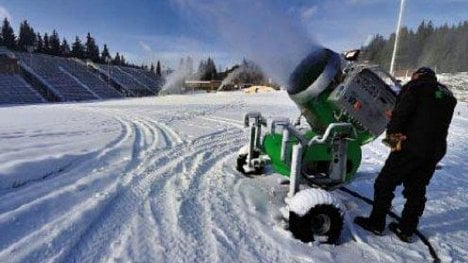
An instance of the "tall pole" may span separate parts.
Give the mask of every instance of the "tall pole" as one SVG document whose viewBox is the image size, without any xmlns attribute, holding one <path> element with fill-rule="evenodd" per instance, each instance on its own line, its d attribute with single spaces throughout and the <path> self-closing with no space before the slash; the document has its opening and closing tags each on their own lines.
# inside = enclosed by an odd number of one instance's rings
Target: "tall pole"
<svg viewBox="0 0 468 263">
<path fill-rule="evenodd" d="M 400 8 L 398 20 L 397 24 L 395 40 L 393 52 L 391 60 L 390 68 L 390 72 L 393 76 L 394 74 L 394 68 L 397 50 L 398 49 L 398 45 L 400 32 L 402 19 L 404 11 L 405 0 L 401 0 L 400 4 Z"/>
</svg>

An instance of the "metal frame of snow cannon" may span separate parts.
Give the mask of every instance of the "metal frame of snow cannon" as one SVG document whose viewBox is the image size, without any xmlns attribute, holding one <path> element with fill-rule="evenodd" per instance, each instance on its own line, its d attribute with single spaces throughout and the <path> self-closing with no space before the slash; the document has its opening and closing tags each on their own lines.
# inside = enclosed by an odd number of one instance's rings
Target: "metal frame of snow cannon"
<svg viewBox="0 0 468 263">
<path fill-rule="evenodd" d="M 254 154 L 257 150 L 258 154 L 260 151 L 262 127 L 267 125 L 266 119 L 258 112 L 251 112 L 244 115 L 244 124 L 245 128 L 250 127 L 250 135 L 245 164 L 243 165 L 243 169 L 247 174 L 255 171 L 263 169 L 270 161 L 269 157 L 266 155 L 259 155 L 256 159 Z M 251 123 L 252 118 L 254 121 Z"/>
<path fill-rule="evenodd" d="M 280 160 L 291 167 L 289 176 L 291 188 L 287 196 L 293 196 L 297 191 L 300 182 L 306 182 L 310 185 L 319 186 L 329 186 L 335 188 L 345 183 L 346 173 L 347 149 L 348 141 L 356 139 L 356 133 L 351 123 L 331 123 L 327 128 L 323 135 L 315 135 L 312 139 L 307 139 L 302 131 L 297 128 L 286 118 L 277 118 L 268 123 L 264 117 L 259 112 L 249 112 L 244 117 L 244 121 L 245 127 L 250 127 L 250 137 L 248 145 L 246 162 L 243 169 L 248 172 L 258 169 L 262 169 L 272 161 L 267 154 L 261 154 L 254 156 L 255 151 L 262 152 L 261 138 L 262 136 L 262 126 L 269 127 L 269 134 L 275 134 L 278 127 L 282 129 L 282 137 L 280 155 Z M 315 178 L 311 176 L 306 176 L 301 172 L 303 157 L 303 153 L 314 148 L 312 147 L 319 144 L 327 144 L 331 145 L 332 153 L 328 173 L 324 176 Z"/>
<path fill-rule="evenodd" d="M 293 145 L 292 150 L 290 181 L 290 188 L 288 194 L 289 198 L 293 196 L 297 193 L 302 176 L 310 183 L 314 185 L 330 185 L 333 189 L 340 186 L 346 182 L 347 145 L 349 140 L 353 140 L 356 136 L 353 126 L 349 123 L 331 123 L 322 136 L 318 135 L 315 136 L 305 144 L 300 139 L 298 144 Z M 311 178 L 302 174 L 302 163 L 303 151 L 313 147 L 313 146 L 320 144 L 332 144 L 332 159 L 329 166 L 328 171 L 325 177 L 317 178 Z M 333 132 L 340 129 L 339 134 Z M 293 128 L 295 127 L 288 127 L 288 129 Z"/>
</svg>

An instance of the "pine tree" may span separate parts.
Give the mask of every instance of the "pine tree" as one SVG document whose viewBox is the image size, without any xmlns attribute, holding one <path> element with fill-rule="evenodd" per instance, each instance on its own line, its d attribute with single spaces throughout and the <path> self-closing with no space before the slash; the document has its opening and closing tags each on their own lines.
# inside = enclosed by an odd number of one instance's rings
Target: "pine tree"
<svg viewBox="0 0 468 263">
<path fill-rule="evenodd" d="M 36 37 L 36 52 L 41 53 L 43 52 L 44 46 L 42 37 L 39 32 L 38 34 L 37 32 Z"/>
<path fill-rule="evenodd" d="M 3 40 L 3 43 L 7 48 L 15 50 L 17 49 L 16 41 L 16 37 L 14 33 L 13 29 L 10 24 L 7 18 L 6 17 L 3 21 L 2 29 L 1 32 Z"/>
<path fill-rule="evenodd" d="M 101 62 L 103 63 L 107 63 L 106 60 L 108 59 L 112 59 L 110 53 L 108 49 L 107 44 L 104 44 L 104 45 L 101 55 Z"/>
<path fill-rule="evenodd" d="M 411 70 L 423 66 L 428 66 L 438 70 L 438 72 L 444 72 L 467 71 L 468 69 L 468 34 L 468 21 L 450 26 L 446 24 L 438 27 L 434 27 L 431 21 L 427 22 L 423 21 L 414 32 L 405 27 L 401 29 L 400 47 L 397 52 L 396 64 L 398 69 L 407 69 Z M 395 37 L 392 33 L 388 39 L 378 36 L 366 47 L 362 58 L 373 63 L 377 63 L 385 67 L 389 65 Z"/>
<path fill-rule="evenodd" d="M 150 70 L 150 72 L 154 74 L 155 72 L 155 68 L 153 63 L 151 63 Z"/>
<path fill-rule="evenodd" d="M 179 62 L 178 69 L 180 71 L 186 70 L 185 69 L 185 62 L 184 58 L 181 58 Z"/>
<path fill-rule="evenodd" d="M 120 65 L 125 66 L 127 65 L 126 61 L 123 55 L 121 55 L 120 58 Z"/>
<path fill-rule="evenodd" d="M 61 56 L 68 57 L 72 54 L 71 53 L 70 47 L 66 39 L 64 37 L 60 46 L 60 52 Z"/>
<path fill-rule="evenodd" d="M 160 61 L 157 62 L 156 70 L 156 74 L 159 78 L 162 74 L 161 71 L 161 66 Z"/>
<path fill-rule="evenodd" d="M 1 25 L 0 27 L 0 46 L 4 46 L 4 42 L 1 30 Z"/>
<path fill-rule="evenodd" d="M 28 51 L 28 47 L 34 47 L 35 45 L 35 37 L 36 37 L 35 33 L 33 29 L 28 23 L 25 19 L 20 25 L 19 33 L 18 38 L 18 49 L 22 51 Z"/>
<path fill-rule="evenodd" d="M 60 50 L 60 41 L 58 33 L 57 34 L 56 30 L 53 30 L 52 34 L 49 38 L 50 48 L 49 54 L 56 56 L 57 56 L 61 55 Z"/>
<path fill-rule="evenodd" d="M 44 35 L 43 41 L 44 39 L 43 52 L 45 54 L 50 54 L 51 52 L 50 40 L 48 35 L 46 32 Z"/>
<path fill-rule="evenodd" d="M 188 56 L 186 59 L 185 66 L 185 70 L 188 75 L 192 75 L 194 70 L 193 61 L 192 57 Z"/>
<path fill-rule="evenodd" d="M 216 79 L 217 75 L 217 71 L 216 66 L 213 60 L 210 56 L 207 61 L 206 68 L 205 76 L 205 80 L 212 80 Z"/>
<path fill-rule="evenodd" d="M 113 61 L 111 62 L 115 65 L 121 65 L 121 58 L 119 52 L 117 52 L 115 56 Z"/>
<path fill-rule="evenodd" d="M 72 45 L 72 53 L 71 51 L 72 56 L 78 58 L 83 59 L 85 56 L 84 52 L 85 53 L 84 49 L 85 49 L 78 36 L 76 36 L 75 41 Z"/>
<path fill-rule="evenodd" d="M 201 81 L 202 79 L 203 81 L 204 77 L 206 71 L 206 67 L 207 68 L 205 60 L 202 59 L 199 64 L 197 74 L 200 78 Z"/>
<path fill-rule="evenodd" d="M 100 59 L 99 48 L 96 44 L 95 39 L 91 36 L 89 32 L 88 31 L 85 47 L 85 56 L 88 60 L 89 59 L 94 62 L 99 62 Z"/>
</svg>

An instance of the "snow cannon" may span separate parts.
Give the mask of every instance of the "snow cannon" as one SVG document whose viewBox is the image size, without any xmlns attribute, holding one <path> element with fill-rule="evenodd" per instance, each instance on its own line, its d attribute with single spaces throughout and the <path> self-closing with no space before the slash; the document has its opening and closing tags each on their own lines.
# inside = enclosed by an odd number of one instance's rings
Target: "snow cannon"
<svg viewBox="0 0 468 263">
<path fill-rule="evenodd" d="M 339 239 L 343 223 L 344 210 L 331 191 L 353 180 L 361 161 L 361 146 L 372 141 L 384 132 L 396 100 L 396 92 L 399 88 L 399 83 L 387 72 L 376 66 L 356 63 L 359 50 L 339 54 L 327 49 L 319 49 L 311 53 L 300 62 L 291 75 L 287 91 L 289 96 L 299 108 L 301 115 L 295 123 L 286 118 L 275 118 L 267 121 L 259 112 L 248 112 L 244 118 L 245 127 L 250 129 L 249 143 L 240 149 L 237 161 L 237 170 L 250 177 L 267 173 L 275 173 L 289 178 L 289 189 L 288 196 L 285 200 L 289 211 L 289 228 L 295 237 L 306 242 L 314 240 L 314 236 L 319 236 L 329 243 L 336 243 Z M 300 121 L 303 116 L 309 125 L 302 125 Z"/>
</svg>

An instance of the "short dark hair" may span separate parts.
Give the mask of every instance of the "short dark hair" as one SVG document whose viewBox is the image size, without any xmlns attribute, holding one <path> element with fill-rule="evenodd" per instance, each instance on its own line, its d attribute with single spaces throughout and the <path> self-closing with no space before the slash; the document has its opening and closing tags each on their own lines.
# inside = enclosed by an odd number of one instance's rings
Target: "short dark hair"
<svg viewBox="0 0 468 263">
<path fill-rule="evenodd" d="M 430 68 L 428 67 L 422 67 L 420 68 L 413 73 L 416 74 L 417 74 L 429 76 L 436 77 L 436 73 Z"/>
</svg>

